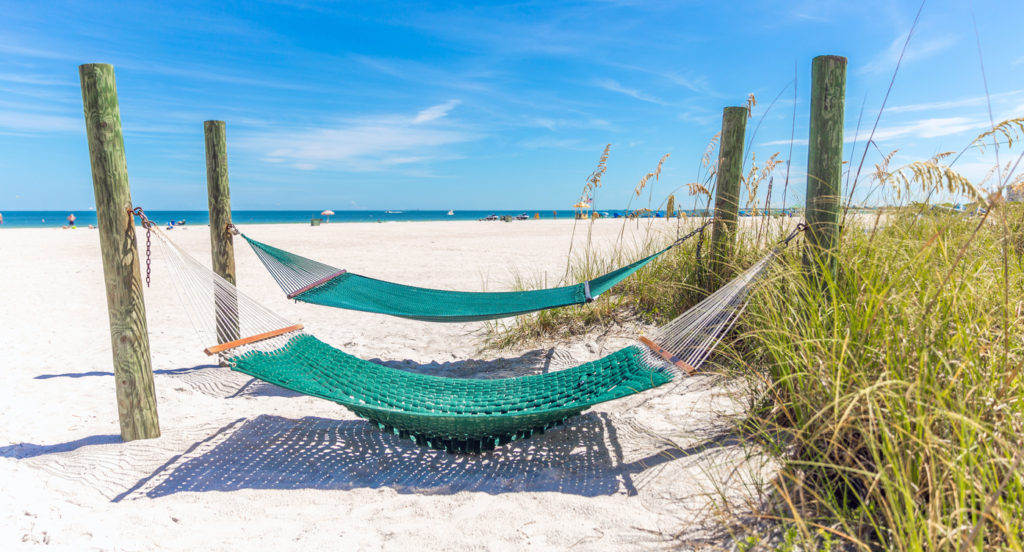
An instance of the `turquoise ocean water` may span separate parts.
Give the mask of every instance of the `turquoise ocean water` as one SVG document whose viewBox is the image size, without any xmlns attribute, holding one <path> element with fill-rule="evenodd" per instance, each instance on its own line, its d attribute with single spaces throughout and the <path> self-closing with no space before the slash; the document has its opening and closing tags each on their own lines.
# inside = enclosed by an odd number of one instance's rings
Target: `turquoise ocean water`
<svg viewBox="0 0 1024 552">
<path fill-rule="evenodd" d="M 476 220 L 491 216 L 515 216 L 525 213 L 531 220 L 535 213 L 539 213 L 541 219 L 551 219 L 555 217 L 553 210 L 499 211 L 455 211 L 450 216 L 447 211 L 416 210 L 398 211 L 375 211 L 367 210 L 337 211 L 335 215 L 324 217 L 317 211 L 283 210 L 236 210 L 231 213 L 236 224 L 275 224 L 284 223 L 309 224 L 312 217 L 323 218 L 332 223 L 359 222 Z M 3 217 L 0 229 L 34 227 L 60 227 L 67 224 L 67 217 L 71 211 L 0 211 Z M 155 210 L 146 212 L 150 219 L 162 225 L 184 221 L 188 225 L 208 225 L 208 215 L 207 211 L 183 210 Z M 96 225 L 96 216 L 94 211 L 74 211 L 77 226 Z M 609 217 L 625 216 L 626 210 L 602 210 L 597 211 Z M 572 209 L 557 211 L 557 218 L 573 218 Z M 691 217 L 698 213 L 688 212 Z"/>
</svg>

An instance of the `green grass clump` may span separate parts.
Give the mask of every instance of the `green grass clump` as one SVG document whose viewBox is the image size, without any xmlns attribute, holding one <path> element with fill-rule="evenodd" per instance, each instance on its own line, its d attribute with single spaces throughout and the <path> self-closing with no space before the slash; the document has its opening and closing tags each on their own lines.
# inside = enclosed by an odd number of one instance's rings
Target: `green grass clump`
<svg viewBox="0 0 1024 552">
<path fill-rule="evenodd" d="M 984 219 L 959 216 L 918 216 L 913 212 L 895 213 L 879 229 L 846 228 L 837 252 L 837 277 L 809 278 L 795 255 L 778 264 L 770 281 L 752 299 L 738 343 L 752 372 L 766 374 L 763 401 L 749 420 L 765 442 L 785 459 L 777 484 L 780 509 L 772 513 L 797 527 L 808 545 L 824 530 L 858 547 L 901 550 L 1020 549 L 1024 546 L 1024 386 L 1024 262 L 1021 258 L 1019 212 L 1004 208 Z"/>
</svg>

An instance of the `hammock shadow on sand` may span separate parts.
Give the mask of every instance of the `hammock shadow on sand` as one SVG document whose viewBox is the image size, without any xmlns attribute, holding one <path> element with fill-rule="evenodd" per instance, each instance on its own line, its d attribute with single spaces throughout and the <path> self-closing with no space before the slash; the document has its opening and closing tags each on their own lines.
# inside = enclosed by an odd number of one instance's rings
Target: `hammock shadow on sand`
<svg viewBox="0 0 1024 552">
<path fill-rule="evenodd" d="M 316 417 L 293 419 L 269 415 L 234 421 L 174 458 L 112 500 L 116 502 L 126 499 L 157 498 L 183 492 L 236 491 L 246 489 L 296 490 L 300 489 L 339 490 L 388 487 L 402 494 L 452 494 L 465 491 L 498 494 L 513 492 L 556 492 L 590 497 L 623 493 L 631 496 L 638 494 L 636 477 L 687 456 L 735 443 L 735 438 L 722 433 L 685 450 L 667 446 L 647 447 L 631 461 L 625 461 L 617 429 L 606 413 L 591 412 L 568 421 L 564 427 L 478 455 L 455 455 L 422 447 L 374 429 L 363 420 L 335 420 Z"/>
</svg>

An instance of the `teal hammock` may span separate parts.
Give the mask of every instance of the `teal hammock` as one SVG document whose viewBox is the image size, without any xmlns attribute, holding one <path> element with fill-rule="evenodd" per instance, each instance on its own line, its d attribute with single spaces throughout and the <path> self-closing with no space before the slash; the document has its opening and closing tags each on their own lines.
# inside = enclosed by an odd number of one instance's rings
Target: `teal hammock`
<svg viewBox="0 0 1024 552">
<path fill-rule="evenodd" d="M 565 370 L 545 374 L 493 380 L 447 378 L 403 371 L 363 360 L 332 347 L 307 334 L 292 336 L 284 345 L 269 351 L 252 350 L 228 360 L 232 369 L 289 389 L 337 403 L 385 431 L 427 447 L 453 452 L 480 452 L 546 431 L 596 404 L 617 399 L 665 384 L 673 378 L 673 372 L 634 344 L 603 358 Z"/>
<path fill-rule="evenodd" d="M 501 292 L 471 292 L 434 289 L 411 286 L 371 278 L 352 273 L 276 248 L 243 235 L 272 276 L 289 298 L 308 303 L 432 322 L 466 322 L 499 319 L 557 307 L 589 303 L 652 261 L 707 228 L 708 222 L 661 250 L 640 260 L 588 281 L 568 286 L 536 290 Z"/>
</svg>

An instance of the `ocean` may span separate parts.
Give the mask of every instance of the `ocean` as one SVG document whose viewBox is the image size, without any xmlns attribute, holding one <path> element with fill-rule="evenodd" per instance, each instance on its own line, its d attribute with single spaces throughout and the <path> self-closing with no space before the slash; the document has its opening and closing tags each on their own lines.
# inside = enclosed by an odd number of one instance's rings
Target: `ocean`
<svg viewBox="0 0 1024 552">
<path fill-rule="evenodd" d="M 236 210 L 232 212 L 233 222 L 240 224 L 278 224 L 282 223 L 309 224 L 312 218 L 320 218 L 329 223 L 362 222 L 469 220 L 478 220 L 493 215 L 499 217 L 526 214 L 531 220 L 537 213 L 541 219 L 563 218 L 571 218 L 575 215 L 572 209 L 556 211 L 549 210 L 503 211 L 455 211 L 449 216 L 448 211 L 418 210 L 362 210 L 338 211 L 332 216 L 322 216 L 316 211 L 288 210 Z M 70 211 L 0 211 L 3 218 L 0 228 L 33 228 L 60 227 L 66 225 Z M 190 225 L 208 225 L 208 211 L 190 210 L 147 210 L 147 217 L 163 226 L 173 221 L 177 225 L 181 220 Z M 83 227 L 96 224 L 95 211 L 74 211 L 77 226 Z M 620 217 L 626 214 L 625 210 L 599 210 L 603 216 Z M 688 212 L 688 216 L 698 215 L 698 212 Z"/>
</svg>

